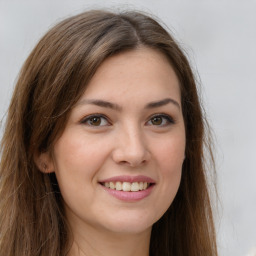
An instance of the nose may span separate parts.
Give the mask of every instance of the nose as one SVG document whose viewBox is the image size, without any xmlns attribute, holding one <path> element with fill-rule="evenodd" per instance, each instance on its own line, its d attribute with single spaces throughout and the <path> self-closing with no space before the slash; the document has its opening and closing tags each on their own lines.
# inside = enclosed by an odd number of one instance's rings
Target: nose
<svg viewBox="0 0 256 256">
<path fill-rule="evenodd" d="M 150 159 L 151 155 L 146 141 L 143 135 L 143 134 L 139 128 L 130 128 L 120 132 L 116 139 L 116 146 L 114 150 L 112 155 L 113 159 L 116 163 L 126 165 L 131 167 L 135 167 L 140 166 L 147 163 Z"/>
</svg>

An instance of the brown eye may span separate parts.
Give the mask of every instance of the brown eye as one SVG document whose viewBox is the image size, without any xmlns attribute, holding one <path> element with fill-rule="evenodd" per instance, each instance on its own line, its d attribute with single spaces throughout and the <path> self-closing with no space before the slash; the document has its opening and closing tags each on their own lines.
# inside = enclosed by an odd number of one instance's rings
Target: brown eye
<svg viewBox="0 0 256 256">
<path fill-rule="evenodd" d="M 106 117 L 99 115 L 93 115 L 89 116 L 82 120 L 81 123 L 87 125 L 87 126 L 96 127 L 106 126 L 110 125 L 110 124 Z"/>
<path fill-rule="evenodd" d="M 163 121 L 162 117 L 158 116 L 157 117 L 153 117 L 151 120 L 151 123 L 154 125 L 161 125 Z"/>
<path fill-rule="evenodd" d="M 99 117 L 92 117 L 88 120 L 90 125 L 95 126 L 100 126 L 101 124 L 101 118 Z"/>
<path fill-rule="evenodd" d="M 163 127 L 174 124 L 175 123 L 172 117 L 168 115 L 164 114 L 158 114 L 160 115 L 156 115 L 152 117 L 151 117 L 147 123 L 147 125 Z"/>
</svg>

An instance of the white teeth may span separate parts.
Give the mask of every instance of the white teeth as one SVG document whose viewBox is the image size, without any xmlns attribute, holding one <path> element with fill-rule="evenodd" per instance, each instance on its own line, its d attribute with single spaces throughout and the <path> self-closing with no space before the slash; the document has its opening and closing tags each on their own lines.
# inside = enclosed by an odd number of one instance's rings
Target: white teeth
<svg viewBox="0 0 256 256">
<path fill-rule="evenodd" d="M 139 191 L 139 186 L 138 182 L 133 182 L 131 186 L 131 191 L 135 191 L 133 192 Z"/>
<path fill-rule="evenodd" d="M 111 189 L 115 189 L 115 184 L 112 182 L 110 182 L 110 187 Z"/>
<path fill-rule="evenodd" d="M 131 182 L 133 183 L 127 182 L 122 182 L 118 181 L 116 182 L 107 182 L 103 183 L 104 186 L 108 188 L 113 189 L 120 191 L 122 191 L 131 192 L 129 191 L 135 192 L 147 189 L 149 185 L 149 183 L 145 182 Z"/>
<path fill-rule="evenodd" d="M 131 183 L 127 182 L 123 182 L 123 191 L 131 191 Z"/>
<path fill-rule="evenodd" d="M 116 182 L 116 190 L 120 190 L 118 191 L 122 190 L 122 183 L 120 182 Z"/>
</svg>

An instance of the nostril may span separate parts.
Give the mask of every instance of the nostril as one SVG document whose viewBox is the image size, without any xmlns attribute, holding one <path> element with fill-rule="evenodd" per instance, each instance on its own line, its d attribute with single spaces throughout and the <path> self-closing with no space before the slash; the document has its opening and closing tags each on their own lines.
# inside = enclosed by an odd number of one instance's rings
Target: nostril
<svg viewBox="0 0 256 256">
<path fill-rule="evenodd" d="M 139 166 L 144 164 L 148 161 L 145 160 L 141 161 L 123 161 L 125 160 L 117 162 L 121 165 L 125 165 L 133 167 Z"/>
<path fill-rule="evenodd" d="M 119 163 L 122 165 L 129 164 L 127 161 L 120 161 Z"/>
<path fill-rule="evenodd" d="M 127 161 L 123 160 L 118 162 L 117 163 L 121 165 L 126 165 L 131 167 L 135 167 L 139 166 L 144 165 L 147 163 L 147 160 L 139 161 Z"/>
</svg>

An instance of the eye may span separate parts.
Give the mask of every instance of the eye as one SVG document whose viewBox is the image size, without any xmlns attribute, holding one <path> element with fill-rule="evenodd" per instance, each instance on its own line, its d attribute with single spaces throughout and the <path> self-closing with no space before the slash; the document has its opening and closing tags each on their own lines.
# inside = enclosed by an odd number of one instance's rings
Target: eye
<svg viewBox="0 0 256 256">
<path fill-rule="evenodd" d="M 168 115 L 164 114 L 157 114 L 159 115 L 155 115 L 152 117 L 150 119 L 147 123 L 147 125 L 160 126 L 167 126 L 171 124 L 174 124 L 174 121 L 172 117 Z"/>
<path fill-rule="evenodd" d="M 89 126 L 96 126 L 94 127 L 106 126 L 110 125 L 110 124 L 106 117 L 105 117 L 101 115 L 91 115 L 85 118 L 80 122 L 83 124 L 85 124 Z"/>
</svg>

